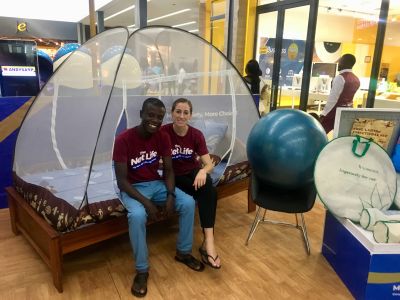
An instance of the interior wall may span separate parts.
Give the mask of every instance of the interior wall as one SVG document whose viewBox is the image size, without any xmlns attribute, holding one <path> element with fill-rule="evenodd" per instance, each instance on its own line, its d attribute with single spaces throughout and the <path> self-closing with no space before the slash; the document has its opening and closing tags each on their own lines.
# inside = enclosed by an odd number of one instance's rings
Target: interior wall
<svg viewBox="0 0 400 300">
<path fill-rule="evenodd" d="M 355 20 L 351 17 L 341 17 L 325 14 L 319 14 L 318 16 L 315 41 L 347 42 L 353 42 L 353 31 Z M 304 35 L 302 32 L 299 32 L 298 28 L 307 28 L 308 18 L 290 18 L 285 20 L 285 26 L 286 24 L 285 32 L 286 38 L 297 39 L 302 39 Z M 266 18 L 259 17 L 258 37 L 275 37 L 275 28 L 269 25 L 270 20 Z M 308 9 L 305 9 L 308 14 Z"/>
<path fill-rule="evenodd" d="M 353 42 L 353 31 L 355 20 L 351 17 L 341 17 L 325 14 L 319 14 L 318 15 L 315 41 L 345 42 Z"/>
<path fill-rule="evenodd" d="M 27 38 L 37 38 L 67 40 L 77 40 L 77 23 L 69 22 L 51 21 L 43 20 L 25 19 L 21 19 L 5 17 L 0 17 L 0 35 L 12 37 Z M 24 32 L 17 32 L 17 24 L 24 21 L 27 25 L 27 30 Z"/>
<path fill-rule="evenodd" d="M 400 72 L 400 21 L 392 21 L 389 17 L 389 21 L 386 27 L 385 38 L 383 50 L 381 60 L 381 65 L 383 64 L 387 65 L 389 69 L 388 76 L 388 81 L 395 81 L 396 74 Z M 369 55 L 373 54 L 373 49 L 375 45 L 376 34 L 377 30 L 377 26 L 376 22 L 363 22 L 359 20 L 355 25 L 354 30 L 354 36 L 353 43 L 362 43 L 369 46 L 372 50 L 371 50 Z"/>
</svg>

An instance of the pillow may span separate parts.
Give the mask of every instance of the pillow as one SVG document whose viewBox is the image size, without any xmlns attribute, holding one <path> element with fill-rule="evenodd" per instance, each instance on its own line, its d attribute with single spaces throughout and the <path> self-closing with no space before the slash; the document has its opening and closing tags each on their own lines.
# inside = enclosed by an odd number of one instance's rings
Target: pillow
<svg viewBox="0 0 400 300">
<path fill-rule="evenodd" d="M 225 135 L 228 128 L 228 124 L 216 122 L 212 120 L 208 120 L 198 119 L 192 121 L 191 125 L 196 128 L 202 132 L 205 138 L 208 150 L 210 154 L 214 153 L 218 145 Z"/>
</svg>

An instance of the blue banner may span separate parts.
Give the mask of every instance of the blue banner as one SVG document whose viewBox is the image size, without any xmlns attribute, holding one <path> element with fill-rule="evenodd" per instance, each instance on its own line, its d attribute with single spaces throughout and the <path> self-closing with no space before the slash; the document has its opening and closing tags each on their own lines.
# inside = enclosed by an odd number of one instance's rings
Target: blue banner
<svg viewBox="0 0 400 300">
<path fill-rule="evenodd" d="M 282 47 L 280 71 L 280 77 L 279 84 L 283 85 L 292 86 L 293 74 L 298 74 L 302 71 L 304 63 L 305 41 L 303 40 L 296 40 L 282 39 Z M 275 38 L 260 38 L 260 49 L 259 64 L 263 74 L 263 78 L 271 80 L 272 78 L 272 73 L 274 60 L 275 46 Z"/>
<path fill-rule="evenodd" d="M 12 167 L 15 144 L 21 119 L 12 118 L 12 115 L 26 103 L 31 97 L 5 97 L 0 99 L 0 160 L 1 164 L 0 173 L 0 209 L 8 207 L 5 191 L 5 187 L 12 185 Z M 8 133 L 4 128 L 16 128 Z"/>
</svg>

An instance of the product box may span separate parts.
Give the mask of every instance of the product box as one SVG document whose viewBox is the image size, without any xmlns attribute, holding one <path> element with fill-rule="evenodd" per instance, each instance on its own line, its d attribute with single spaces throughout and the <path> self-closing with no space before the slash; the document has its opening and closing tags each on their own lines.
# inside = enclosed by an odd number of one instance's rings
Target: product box
<svg viewBox="0 0 400 300">
<path fill-rule="evenodd" d="M 400 244 L 390 244 L 376 243 L 371 232 L 365 230 L 347 219 L 337 218 L 327 211 L 325 221 L 322 251 L 323 255 L 352 294 L 357 299 L 400 299 Z"/>
</svg>

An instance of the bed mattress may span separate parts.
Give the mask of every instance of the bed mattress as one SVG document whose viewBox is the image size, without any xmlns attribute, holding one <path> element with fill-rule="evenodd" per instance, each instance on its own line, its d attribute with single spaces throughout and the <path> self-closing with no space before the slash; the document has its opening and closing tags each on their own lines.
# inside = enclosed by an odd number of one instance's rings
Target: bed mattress
<svg viewBox="0 0 400 300">
<path fill-rule="evenodd" d="M 80 167 L 72 169 L 58 170 L 25 175 L 20 177 L 14 172 L 14 182 L 16 189 L 33 208 L 54 228 L 58 231 L 63 232 L 77 229 L 79 227 L 98 222 L 125 214 L 125 210 L 118 196 L 118 190 L 111 163 L 97 164 L 93 166 L 90 174 L 89 182 L 87 177 L 88 171 L 88 167 Z M 211 176 L 215 185 L 223 185 L 241 179 L 248 177 L 250 173 L 250 168 L 247 161 L 226 167 L 227 163 L 222 161 L 215 167 Z"/>
</svg>

